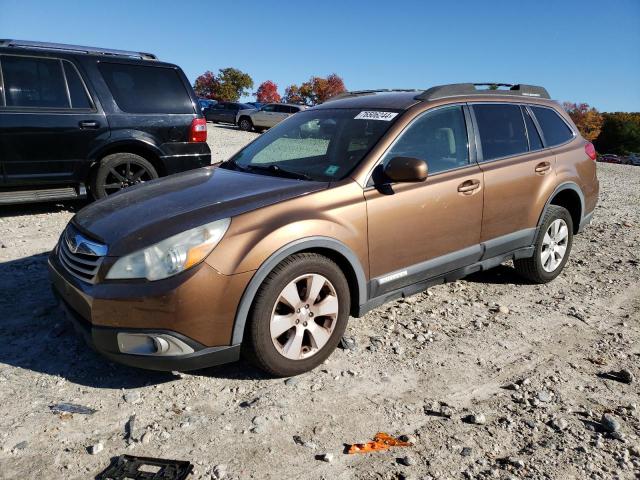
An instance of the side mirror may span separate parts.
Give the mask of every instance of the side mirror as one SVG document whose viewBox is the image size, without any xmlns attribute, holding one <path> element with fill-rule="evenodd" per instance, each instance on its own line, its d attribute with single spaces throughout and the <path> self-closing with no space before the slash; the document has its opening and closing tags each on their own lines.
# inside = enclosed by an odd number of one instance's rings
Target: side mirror
<svg viewBox="0 0 640 480">
<path fill-rule="evenodd" d="M 410 157 L 393 157 L 387 164 L 384 169 L 384 173 L 387 178 L 394 182 L 422 182 L 426 180 L 428 172 L 427 163 L 423 160 Z"/>
</svg>

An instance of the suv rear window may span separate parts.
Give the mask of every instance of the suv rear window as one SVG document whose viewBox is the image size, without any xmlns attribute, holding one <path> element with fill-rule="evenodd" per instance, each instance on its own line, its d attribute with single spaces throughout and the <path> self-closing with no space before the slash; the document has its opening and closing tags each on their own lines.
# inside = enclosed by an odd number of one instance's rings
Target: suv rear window
<svg viewBox="0 0 640 480">
<path fill-rule="evenodd" d="M 54 59 L 37 58 L 13 56 L 1 56 L 2 67 L 7 107 L 61 108 L 66 109 L 70 107 L 60 60 Z"/>
<path fill-rule="evenodd" d="M 529 149 L 522 112 L 519 105 L 495 104 L 475 104 L 473 108 L 477 122 L 482 147 L 483 161 L 487 161 L 503 157 L 525 153 Z"/>
<path fill-rule="evenodd" d="M 550 108 L 532 106 L 531 108 L 535 115 L 542 130 L 544 137 L 546 146 L 550 147 L 564 143 L 571 139 L 573 136 L 573 132 L 556 112 Z"/>
<path fill-rule="evenodd" d="M 99 68 L 119 108 L 123 111 L 129 113 L 156 113 L 179 114 L 194 114 L 194 109 L 190 97 L 180 76 L 175 68 L 103 62 L 99 64 Z"/>
</svg>

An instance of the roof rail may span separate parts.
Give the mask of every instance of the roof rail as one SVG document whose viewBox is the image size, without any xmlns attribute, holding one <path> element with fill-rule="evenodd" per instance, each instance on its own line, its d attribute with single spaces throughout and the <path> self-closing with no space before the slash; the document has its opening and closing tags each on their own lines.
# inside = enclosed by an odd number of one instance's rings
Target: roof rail
<svg viewBox="0 0 640 480">
<path fill-rule="evenodd" d="M 350 91 L 339 94 L 332 97 L 326 100 L 325 103 L 334 100 L 356 96 L 372 94 L 376 93 L 395 92 L 418 92 L 423 91 L 420 89 L 368 89 L 366 90 Z"/>
<path fill-rule="evenodd" d="M 452 84 L 433 87 L 416 96 L 415 99 L 426 101 L 455 96 L 461 96 L 478 94 L 485 95 L 494 95 L 523 96 L 550 99 L 549 93 L 544 87 L 531 85 L 519 84 L 489 83 L 463 83 L 459 84 Z M 484 89 L 478 89 L 477 86 L 485 86 L 490 88 Z M 508 89 L 499 89 L 499 87 L 508 87 Z"/>
<path fill-rule="evenodd" d="M 138 58 L 148 60 L 157 60 L 156 55 L 150 53 L 110 49 L 64 44 L 44 42 L 5 39 L 0 39 L 0 47 L 33 48 L 31 49 L 52 50 L 92 54 Z"/>
</svg>

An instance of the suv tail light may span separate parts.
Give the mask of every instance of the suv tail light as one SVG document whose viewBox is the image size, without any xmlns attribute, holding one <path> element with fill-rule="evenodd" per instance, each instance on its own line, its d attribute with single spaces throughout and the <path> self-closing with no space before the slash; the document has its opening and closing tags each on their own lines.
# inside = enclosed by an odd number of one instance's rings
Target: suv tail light
<svg viewBox="0 0 640 480">
<path fill-rule="evenodd" d="M 194 118 L 192 122 L 190 127 L 189 140 L 191 142 L 206 142 L 207 138 L 207 130 L 206 119 L 202 118 Z"/>
<path fill-rule="evenodd" d="M 595 161 L 597 157 L 596 151 L 594 145 L 590 142 L 585 145 L 585 152 L 588 156 L 590 158 Z M 205 138 L 206 140 L 206 136 L 205 134 Z"/>
</svg>

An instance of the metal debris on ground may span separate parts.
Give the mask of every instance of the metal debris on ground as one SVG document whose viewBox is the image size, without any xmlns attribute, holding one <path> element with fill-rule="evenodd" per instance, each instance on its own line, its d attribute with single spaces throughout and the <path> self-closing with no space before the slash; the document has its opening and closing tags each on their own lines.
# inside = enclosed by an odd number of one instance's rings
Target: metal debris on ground
<svg viewBox="0 0 640 480">
<path fill-rule="evenodd" d="M 127 455 L 122 455 L 113 458 L 111 464 L 101 473 L 95 477 L 95 480 L 183 480 L 193 471 L 193 465 L 187 461 L 182 461 L 162 459 L 147 457 L 139 457 Z"/>
<path fill-rule="evenodd" d="M 62 402 L 64 403 L 59 403 L 49 406 L 51 411 L 56 414 L 66 414 L 64 413 L 73 414 L 78 414 L 89 415 L 94 414 L 97 410 L 84 406 L 78 404 L 68 403 Z"/>
<path fill-rule="evenodd" d="M 375 436 L 373 441 L 362 444 L 354 444 L 350 445 L 347 451 L 348 454 L 362 453 L 366 453 L 375 451 L 386 450 L 392 447 L 400 446 L 404 447 L 413 445 L 411 442 L 403 441 L 398 438 L 389 435 L 383 432 L 378 432 Z"/>
</svg>

